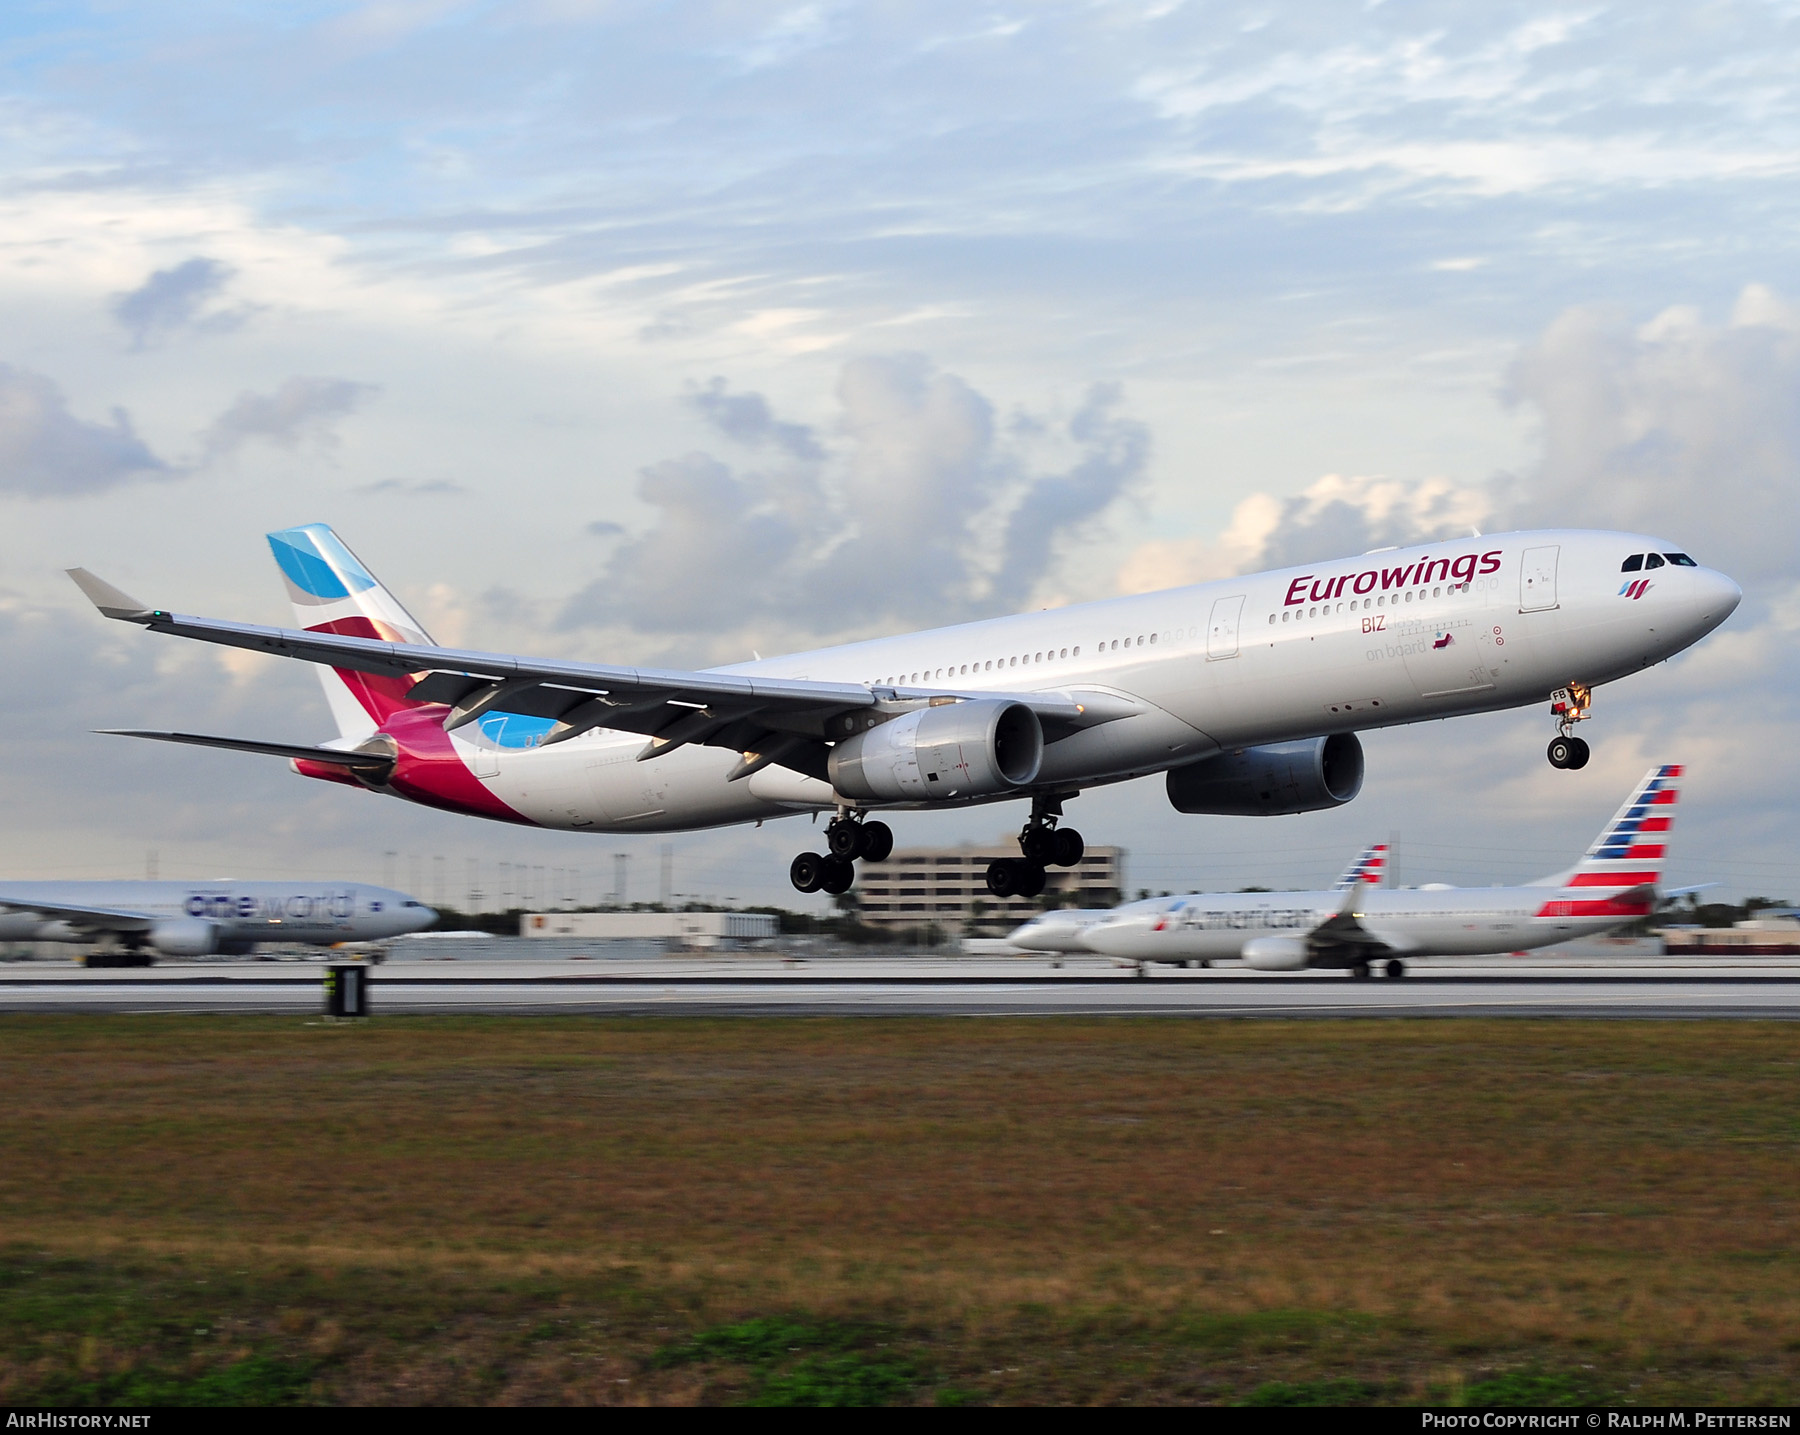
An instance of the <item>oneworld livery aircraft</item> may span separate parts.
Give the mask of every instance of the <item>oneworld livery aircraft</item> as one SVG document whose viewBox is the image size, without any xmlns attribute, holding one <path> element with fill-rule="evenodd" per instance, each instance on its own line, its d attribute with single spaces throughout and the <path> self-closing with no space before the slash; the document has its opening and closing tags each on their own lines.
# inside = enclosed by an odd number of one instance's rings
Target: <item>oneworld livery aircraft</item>
<svg viewBox="0 0 1800 1435">
<path fill-rule="evenodd" d="M 89 966 L 148 966 L 157 956 L 243 955 L 265 942 L 329 945 L 380 940 L 422 930 L 436 920 L 437 912 L 403 893 L 367 884 L 223 880 L 203 883 L 168 881 L 0 882 L 0 940 L 88 943 L 100 948 L 86 959 Z"/>
<path fill-rule="evenodd" d="M 1653 912 L 1683 771 L 1679 765 L 1662 765 L 1650 770 L 1575 867 L 1525 886 L 1461 889 L 1439 884 L 1400 890 L 1369 887 L 1372 876 L 1360 862 L 1333 891 L 1189 895 L 1145 900 L 1106 913 L 1080 932 L 1080 949 L 1140 962 L 1239 959 L 1252 968 L 1271 972 L 1334 967 L 1364 978 L 1384 958 L 1389 977 L 1405 975 L 1403 956 L 1507 953 L 1604 932 Z M 1008 940 L 1023 946 L 1026 928 Z"/>
<path fill-rule="evenodd" d="M 1588 749 L 1571 728 L 1589 714 L 1593 689 L 1676 655 L 1723 623 L 1741 599 L 1737 584 L 1660 539 L 1622 533 L 1554 529 L 1462 539 L 833 647 L 705 671 L 658 671 L 441 648 L 326 525 L 307 525 L 269 535 L 299 623 L 292 630 L 181 615 L 140 603 L 81 568 L 70 574 L 104 615 L 170 634 L 318 663 L 340 736 L 315 747 L 167 731 L 131 735 L 283 756 L 301 773 L 476 816 L 574 831 L 674 831 L 831 811 L 827 853 L 800 853 L 790 871 L 798 890 L 847 891 L 858 859 L 882 860 L 892 848 L 892 831 L 870 813 L 1029 799 L 1019 858 L 995 861 L 986 878 L 996 896 L 1042 891 L 1046 865 L 1079 862 L 1083 838 L 1061 822 L 1063 804 L 1087 788 L 1165 772 L 1168 799 L 1182 813 L 1279 815 L 1336 807 L 1356 797 L 1364 776 L 1358 730 L 1549 702 L 1558 731 L 1548 754 L 1554 766 L 1581 767 Z"/>
</svg>

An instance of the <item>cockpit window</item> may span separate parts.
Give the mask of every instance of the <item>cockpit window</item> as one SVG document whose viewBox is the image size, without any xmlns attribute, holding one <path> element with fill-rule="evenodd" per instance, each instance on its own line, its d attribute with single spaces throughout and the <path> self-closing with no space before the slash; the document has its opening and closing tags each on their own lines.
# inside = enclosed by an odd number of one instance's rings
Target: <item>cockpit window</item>
<svg viewBox="0 0 1800 1435">
<path fill-rule="evenodd" d="M 402 903 L 402 907 L 413 908 L 420 908 L 423 904 L 415 900 L 407 900 Z"/>
<path fill-rule="evenodd" d="M 1668 553 L 1663 555 L 1671 565 L 1678 566 L 1697 567 L 1696 562 L 1688 555 L 1684 553 Z"/>
<path fill-rule="evenodd" d="M 1626 558 L 1621 565 L 1621 572 L 1637 572 L 1643 567 L 1644 554 L 1635 554 Z"/>
<path fill-rule="evenodd" d="M 1644 566 L 1646 570 L 1656 569 L 1665 566 L 1663 558 L 1658 553 L 1650 553 L 1646 557 Z"/>
</svg>

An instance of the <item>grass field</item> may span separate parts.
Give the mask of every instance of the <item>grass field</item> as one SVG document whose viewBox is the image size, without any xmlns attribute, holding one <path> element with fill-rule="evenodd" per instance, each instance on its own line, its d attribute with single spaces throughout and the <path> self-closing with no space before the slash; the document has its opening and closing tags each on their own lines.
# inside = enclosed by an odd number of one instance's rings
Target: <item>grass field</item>
<svg viewBox="0 0 1800 1435">
<path fill-rule="evenodd" d="M 0 1017 L 0 1402 L 397 1402 L 1583 1401 L 1793 1401 L 1800 1396 L 1800 1025 L 1684 1022 L 390 1018 L 337 1026 L 278 1017 Z"/>
</svg>

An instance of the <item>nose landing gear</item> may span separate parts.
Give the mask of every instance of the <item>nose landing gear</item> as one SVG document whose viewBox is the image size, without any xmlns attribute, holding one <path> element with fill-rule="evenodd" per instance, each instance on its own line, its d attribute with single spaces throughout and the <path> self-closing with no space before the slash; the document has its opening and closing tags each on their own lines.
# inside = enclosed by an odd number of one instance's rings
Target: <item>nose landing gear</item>
<svg viewBox="0 0 1800 1435">
<path fill-rule="evenodd" d="M 824 891 L 832 895 L 848 892 L 854 881 L 856 860 L 883 861 L 891 854 L 893 843 L 892 829 L 881 821 L 865 821 L 860 813 L 841 811 L 826 828 L 828 854 L 802 853 L 790 865 L 790 879 L 796 890 L 805 893 Z"/>
<path fill-rule="evenodd" d="M 1579 770 L 1589 762 L 1590 750 L 1586 741 L 1572 735 L 1573 724 L 1589 718 L 1592 698 L 1591 687 L 1584 684 L 1571 682 L 1568 687 L 1556 690 L 1551 696 L 1551 710 L 1558 724 L 1558 736 L 1551 741 L 1547 750 L 1548 761 L 1552 767 L 1562 770 Z"/>
</svg>

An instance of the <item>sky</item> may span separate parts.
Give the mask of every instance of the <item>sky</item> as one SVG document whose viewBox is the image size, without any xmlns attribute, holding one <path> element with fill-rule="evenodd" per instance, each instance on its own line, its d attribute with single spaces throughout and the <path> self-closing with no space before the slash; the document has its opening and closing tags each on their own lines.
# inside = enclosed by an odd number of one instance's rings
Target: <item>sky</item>
<svg viewBox="0 0 1800 1435">
<path fill-rule="evenodd" d="M 155 605 L 258 622 L 290 621 L 263 533 L 328 521 L 444 642 L 549 656 L 693 666 L 1202 579 L 1451 533 L 1547 523 L 1648 529 L 1737 577 L 1747 596 L 1732 622 L 1688 655 L 1600 692 L 1582 773 L 1547 768 L 1548 713 L 1531 710 L 1367 734 L 1364 794 L 1338 811 L 1265 821 L 1176 815 L 1155 780 L 1086 794 L 1068 814 L 1092 842 L 1123 845 L 1134 889 L 1327 881 L 1372 837 L 1398 840 L 1401 881 L 1512 882 L 1567 866 L 1653 761 L 1690 764 L 1671 878 L 1800 899 L 1794 639 L 1800 632 L 1800 88 L 1800 4 L 1283 4 L 680 4 L 603 0 L 22 4 L 0 10 L 0 791 L 0 869 L 12 877 L 389 875 L 435 900 L 502 885 L 600 898 L 628 852 L 629 900 L 654 899 L 665 840 L 679 895 L 806 906 L 784 880 L 806 820 L 665 839 L 523 833 L 293 777 L 280 762 L 101 738 L 99 726 L 173 727 L 308 742 L 332 735 L 315 677 L 301 665 L 188 645 L 100 621 L 60 572 L 80 563 Z M 896 819 L 902 845 L 995 839 L 1023 814 L 998 808 Z"/>
</svg>

